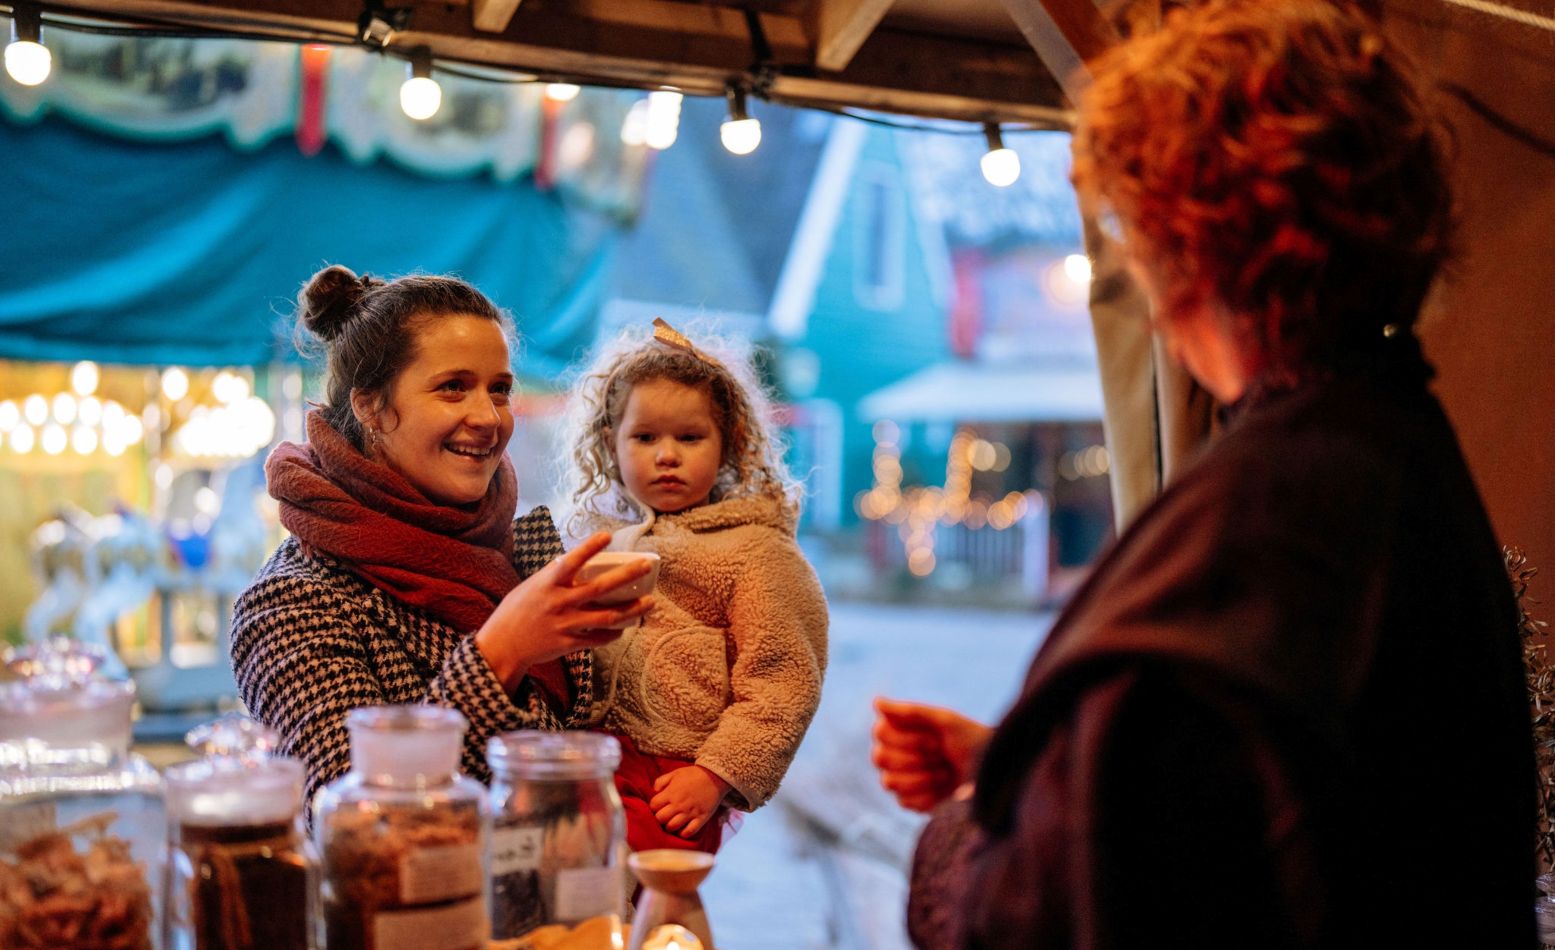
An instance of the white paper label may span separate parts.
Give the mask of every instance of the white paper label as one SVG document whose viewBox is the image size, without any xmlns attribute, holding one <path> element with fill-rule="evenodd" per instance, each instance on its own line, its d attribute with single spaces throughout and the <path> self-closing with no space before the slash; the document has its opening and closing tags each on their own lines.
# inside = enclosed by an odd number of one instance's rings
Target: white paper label
<svg viewBox="0 0 1555 950">
<path fill-rule="evenodd" d="M 57 831 L 57 816 L 55 803 L 50 800 L 10 806 L 0 811 L 0 851 L 12 852 L 19 846 L 34 838 Z"/>
<path fill-rule="evenodd" d="M 619 912 L 622 892 L 620 869 L 611 867 L 578 868 L 557 870 L 553 918 L 559 921 L 572 922 L 602 914 Z"/>
<path fill-rule="evenodd" d="M 482 892 L 483 880 L 480 851 L 478 845 L 471 843 L 412 849 L 405 855 L 400 868 L 400 902 L 408 904 L 431 903 Z"/>
<path fill-rule="evenodd" d="M 540 867 L 544 828 L 509 827 L 496 829 L 492 837 L 491 872 L 494 877 L 525 871 L 536 870 Z"/>
<path fill-rule="evenodd" d="M 453 905 L 431 909 L 380 912 L 374 916 L 372 936 L 374 950 L 467 950 L 484 946 L 489 937 L 489 925 L 483 899 L 478 896 Z"/>
</svg>

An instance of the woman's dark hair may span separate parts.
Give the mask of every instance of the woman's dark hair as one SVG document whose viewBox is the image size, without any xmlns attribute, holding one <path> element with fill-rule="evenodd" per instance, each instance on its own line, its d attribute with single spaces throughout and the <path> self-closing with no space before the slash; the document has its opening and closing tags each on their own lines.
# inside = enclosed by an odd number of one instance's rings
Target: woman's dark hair
<svg viewBox="0 0 1555 950">
<path fill-rule="evenodd" d="M 483 294 L 465 281 L 446 276 L 410 275 L 387 281 L 356 273 L 341 265 L 331 265 L 313 275 L 298 294 L 298 324 L 324 343 L 327 369 L 326 401 L 319 407 L 330 424 L 360 449 L 364 443 L 364 432 L 352 409 L 351 397 L 354 389 L 373 395 L 380 409 L 387 407 L 391 383 L 415 357 L 418 334 L 431 323 L 450 316 L 467 315 L 496 321 L 508 338 L 513 338 L 512 321 Z M 299 350 L 308 349 L 304 341 L 298 340 Z"/>
</svg>

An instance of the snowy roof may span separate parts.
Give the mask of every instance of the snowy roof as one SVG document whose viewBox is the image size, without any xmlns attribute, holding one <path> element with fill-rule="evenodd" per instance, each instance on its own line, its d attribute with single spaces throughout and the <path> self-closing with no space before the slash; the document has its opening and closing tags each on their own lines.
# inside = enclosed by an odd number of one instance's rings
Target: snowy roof
<svg viewBox="0 0 1555 950">
<path fill-rule="evenodd" d="M 950 246 L 985 246 L 1010 242 L 1078 246 L 1081 241 L 1080 217 L 1070 180 L 1070 135 L 1060 132 L 1006 132 L 1003 142 L 1021 157 L 1021 175 L 1015 183 L 1002 189 L 988 183 L 981 174 L 979 162 L 987 147 L 983 136 L 913 131 L 902 135 L 901 150 L 908 167 L 920 213 L 943 226 Z"/>
<path fill-rule="evenodd" d="M 1102 417 L 1102 398 L 1098 373 L 1095 364 L 1071 361 L 1041 363 L 993 364 L 969 361 L 954 361 L 935 364 L 872 393 L 859 402 L 858 413 L 865 420 L 977 422 L 1098 422 Z"/>
<path fill-rule="evenodd" d="M 643 214 L 623 238 L 614 278 L 613 297 L 719 311 L 766 313 L 813 177 L 831 118 L 824 114 L 761 104 L 751 107 L 763 124 L 764 145 L 748 156 L 734 156 L 721 147 L 718 129 L 725 116 L 723 100 L 685 98 L 678 138 L 673 147 L 657 154 L 648 181 Z"/>
</svg>

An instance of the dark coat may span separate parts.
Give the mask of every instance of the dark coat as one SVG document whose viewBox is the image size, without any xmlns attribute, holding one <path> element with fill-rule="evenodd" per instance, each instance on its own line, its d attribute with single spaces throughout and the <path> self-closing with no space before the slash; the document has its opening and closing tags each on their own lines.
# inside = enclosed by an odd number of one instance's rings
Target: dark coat
<svg viewBox="0 0 1555 950">
<path fill-rule="evenodd" d="M 1513 600 L 1500 552 L 1448 422 L 1424 384 L 1430 372 L 1413 357 L 1398 372 L 1356 374 L 1244 401 L 1222 437 L 1127 530 L 1060 617 L 984 756 L 965 836 L 950 813 L 933 821 L 917 856 L 910 924 L 919 945 L 1101 950 L 1171 946 L 1202 948 L 1524 948 L 1533 946 L 1534 780 L 1530 723 Z"/>
</svg>

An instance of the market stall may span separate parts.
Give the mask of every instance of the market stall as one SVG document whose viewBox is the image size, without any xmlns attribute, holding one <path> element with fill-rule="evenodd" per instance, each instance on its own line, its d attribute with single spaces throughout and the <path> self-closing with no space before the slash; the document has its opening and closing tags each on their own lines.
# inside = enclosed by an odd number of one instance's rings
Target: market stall
<svg viewBox="0 0 1555 950">
<path fill-rule="evenodd" d="M 104 10 L 85 4 L 46 5 L 39 22 L 65 29 L 102 18 L 116 29 L 232 34 L 284 43 L 369 50 L 409 71 L 409 84 L 474 69 L 473 80 L 534 84 L 535 108 L 555 119 L 577 83 L 722 96 L 729 106 L 724 143 L 733 153 L 757 147 L 760 99 L 841 110 L 867 109 L 975 123 L 998 167 L 1003 136 L 1018 128 L 1063 126 L 1067 94 L 1083 83 L 1083 60 L 1128 30 L 1149 29 L 1160 4 L 1124 3 L 1107 18 L 1091 2 L 792 2 L 695 4 L 650 0 L 623 3 L 315 4 L 270 0 L 238 7 L 195 0 L 136 0 Z M 507 879 L 521 895 L 505 912 L 566 929 L 561 938 L 601 917 L 607 930 L 587 945 L 705 947 L 691 899 L 699 867 L 643 868 L 637 878 L 652 888 L 655 870 L 686 877 L 676 928 L 624 934 L 616 917 L 627 887 L 615 832 L 578 804 L 609 749 L 572 750 L 561 767 L 535 750 L 492 748 L 494 771 L 511 766 L 512 786 L 565 771 L 573 786 L 563 822 L 521 813 L 518 792 L 464 788 L 441 740 L 459 735 L 460 723 L 435 714 L 376 710 L 354 720 L 357 784 L 335 785 L 314 814 L 324 884 L 302 917 L 337 932 L 330 945 L 481 947 L 499 912 L 497 885 Z M 1555 556 L 1555 503 L 1543 489 L 1555 473 L 1547 432 L 1555 415 L 1555 393 L 1541 363 L 1555 335 L 1555 320 L 1536 304 L 1555 290 L 1555 268 L 1528 253 L 1555 202 L 1547 115 L 1533 113 L 1499 81 L 1480 89 L 1461 81 L 1510 48 L 1521 78 L 1548 86 L 1549 49 L 1535 41 L 1555 25 L 1514 5 L 1449 1 L 1425 10 L 1380 3 L 1386 21 L 1428 53 L 1460 134 L 1469 252 L 1422 328 L 1442 372 L 1442 386 L 1505 541 L 1523 541 L 1537 561 Z M 82 339 L 149 364 L 180 362 L 207 367 L 194 388 L 167 372 L 122 376 L 113 371 L 88 387 L 84 365 L 15 371 L 32 374 L 0 416 L 12 452 L 47 456 L 140 453 L 144 465 L 161 464 L 183 430 L 191 455 L 200 426 L 231 439 L 245 410 L 258 445 L 287 423 L 284 405 L 261 440 L 258 411 L 242 409 L 262 387 L 288 398 L 284 372 L 267 378 L 250 367 L 272 361 L 274 335 L 250 334 L 240 355 L 149 357 L 105 333 L 115 315 L 73 270 L 67 236 L 58 238 L 60 270 L 33 288 L 78 292 L 61 303 L 7 293 L 0 330 L 14 330 L 14 360 L 58 359 Z M 1093 297 L 1114 492 L 1126 520 L 1203 437 L 1210 407 L 1203 395 L 1175 379 L 1146 341 L 1141 307 L 1098 233 L 1091 250 L 1100 274 Z M 63 797 L 46 809 L 53 833 L 26 841 L 23 855 L 125 885 L 90 908 L 106 946 L 145 946 L 160 932 L 158 902 L 209 896 L 220 933 L 195 946 L 246 946 L 231 934 L 250 886 L 270 905 L 275 894 L 243 877 L 254 855 L 181 829 L 175 843 L 200 870 L 160 895 L 163 878 L 129 879 L 123 849 L 101 818 L 121 805 L 92 806 L 56 828 Z M 27 674 L 37 695 L 80 707 L 101 699 L 114 713 L 85 734 L 61 733 L 50 741 L 107 749 L 110 760 L 127 754 L 128 703 L 68 662 L 42 661 Z M 185 816 L 199 809 L 144 804 L 157 780 L 135 765 L 89 791 L 127 794 L 149 813 Z M 628 95 L 608 127 L 631 149 L 647 145 L 654 99 Z M 261 774 L 265 755 L 231 737 L 205 777 Z M 443 788 L 438 821 L 393 818 L 400 791 Z M 36 946 L 62 941 L 71 908 L 25 908 Z M 323 191 L 302 202 L 322 222 L 338 222 L 373 200 L 340 186 L 343 205 L 328 207 Z M 511 278 L 514 297 L 535 291 L 508 261 L 482 261 L 489 235 L 476 234 L 470 259 L 490 265 L 491 286 Z M 174 276 L 160 285 L 209 305 L 228 289 L 223 271 L 199 285 Z M 546 205 L 526 193 L 524 206 L 468 214 L 498 230 Z M 261 242 L 297 252 L 288 223 L 275 221 Z M 141 332 L 166 298 L 153 281 L 142 296 Z M 24 165 L 38 170 L 70 161 L 69 147 L 31 156 Z M 120 255 L 112 281 L 148 279 L 131 257 Z M 282 792 L 279 825 L 293 828 L 301 803 Z M 1488 161 L 1530 170 L 1525 177 L 1484 173 Z M 249 208 L 279 204 L 275 190 L 245 195 Z M 388 270 L 399 236 L 376 232 Z M 200 907 L 185 907 L 182 925 L 199 934 Z M 296 873 L 283 868 L 292 894 L 282 921 L 296 908 Z M 544 183 L 557 169 L 540 160 L 531 173 Z M 491 813 L 504 809 L 511 820 L 504 838 Z M 563 125 L 541 125 L 561 149 Z M 569 323 L 551 319 L 563 351 Z M 362 790 L 364 773 L 391 791 Z M 239 273 L 249 258 L 240 250 L 228 271 Z M 229 825 L 255 824 L 251 808 Z M 1011 518 L 1026 499 L 1006 497 Z M 156 219 L 144 206 L 125 219 Z M 885 397 L 917 399 L 909 386 Z M 966 435 L 967 465 L 979 447 Z M 197 337 L 173 330 L 176 346 Z M 541 142 L 536 155 L 561 157 Z"/>
</svg>

